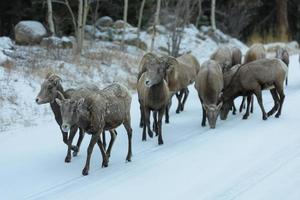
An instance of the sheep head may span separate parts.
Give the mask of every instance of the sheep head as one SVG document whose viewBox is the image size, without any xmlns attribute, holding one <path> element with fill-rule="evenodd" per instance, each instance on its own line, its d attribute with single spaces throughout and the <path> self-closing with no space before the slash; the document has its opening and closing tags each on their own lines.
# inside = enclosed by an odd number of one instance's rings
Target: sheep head
<svg viewBox="0 0 300 200">
<path fill-rule="evenodd" d="M 41 88 L 36 98 L 36 103 L 38 104 L 53 103 L 58 94 L 59 91 L 62 90 L 62 87 L 60 83 L 61 82 L 61 78 L 57 75 L 53 73 L 48 73 L 44 81 L 41 86 Z"/>
</svg>

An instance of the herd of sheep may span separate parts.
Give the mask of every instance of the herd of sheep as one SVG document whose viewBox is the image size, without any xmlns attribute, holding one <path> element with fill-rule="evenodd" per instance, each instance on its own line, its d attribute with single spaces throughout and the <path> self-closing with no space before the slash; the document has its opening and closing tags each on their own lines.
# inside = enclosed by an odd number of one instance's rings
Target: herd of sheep
<svg viewBox="0 0 300 200">
<path fill-rule="evenodd" d="M 147 135 L 152 138 L 154 133 L 158 136 L 158 145 L 163 144 L 162 129 L 162 119 L 165 115 L 165 122 L 169 124 L 169 111 L 174 94 L 179 102 L 175 113 L 183 112 L 185 103 L 189 94 L 188 86 L 194 83 L 202 106 L 202 126 L 206 126 L 206 117 L 211 128 L 215 128 L 218 115 L 224 121 L 231 109 L 235 115 L 236 110 L 234 99 L 239 96 L 244 97 L 239 109 L 240 113 L 246 105 L 246 112 L 242 119 L 246 119 L 253 110 L 253 96 L 255 95 L 262 112 L 263 121 L 276 112 L 275 118 L 280 116 L 284 100 L 284 82 L 287 78 L 289 59 L 288 51 L 279 47 L 276 52 L 276 58 L 266 58 L 266 50 L 262 44 L 253 44 L 246 54 L 243 63 L 240 49 L 233 47 L 221 46 L 211 55 L 210 59 L 200 65 L 196 58 L 189 53 L 176 58 L 169 56 L 160 56 L 153 53 L 146 53 L 141 60 L 137 80 L 137 89 L 141 115 L 139 127 L 143 128 L 142 135 L 142 140 L 146 140 Z M 80 88 L 64 90 L 61 84 L 61 78 L 53 73 L 48 73 L 35 100 L 37 104 L 50 104 L 57 123 L 60 127 L 64 142 L 69 148 L 64 162 L 70 162 L 73 150 L 73 157 L 77 155 L 85 133 L 91 134 L 91 139 L 87 151 L 86 164 L 81 174 L 88 175 L 91 155 L 95 144 L 99 146 L 102 156 L 102 167 L 107 167 L 114 142 L 117 135 L 116 128 L 122 124 L 125 128 L 128 136 L 128 152 L 125 160 L 131 161 L 132 151 L 132 132 L 130 110 L 132 98 L 130 93 L 126 87 L 118 83 L 114 83 L 101 90 L 96 85 L 86 85 Z M 262 90 L 270 90 L 274 103 L 273 109 L 266 113 L 263 105 Z M 109 131 L 111 137 L 108 147 L 106 149 L 105 131 Z M 77 145 L 72 145 L 74 137 L 79 129 L 79 135 Z M 153 118 L 153 123 L 151 128 L 150 121 L 151 114 Z"/>
</svg>

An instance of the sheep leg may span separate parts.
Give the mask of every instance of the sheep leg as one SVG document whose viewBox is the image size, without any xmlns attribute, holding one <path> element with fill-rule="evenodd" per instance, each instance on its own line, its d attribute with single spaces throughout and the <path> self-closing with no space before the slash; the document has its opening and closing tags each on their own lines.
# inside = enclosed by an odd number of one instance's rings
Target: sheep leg
<svg viewBox="0 0 300 200">
<path fill-rule="evenodd" d="M 71 154 L 72 146 L 72 142 L 77 131 L 77 128 L 79 127 L 76 127 L 72 126 L 70 132 L 70 133 L 68 141 L 68 145 L 67 156 L 65 158 L 65 162 L 68 163 L 71 161 Z"/>
<path fill-rule="evenodd" d="M 83 130 L 83 129 L 80 128 L 79 131 L 79 137 L 76 145 L 76 149 L 72 149 L 73 151 L 73 155 L 74 157 L 77 156 L 78 153 L 80 149 L 81 144 L 85 134 Z"/>
<path fill-rule="evenodd" d="M 68 144 L 68 133 L 63 131 L 60 127 L 63 139 L 63 141 L 67 146 Z M 61 123 L 60 126 L 61 128 Z"/>
<path fill-rule="evenodd" d="M 247 98 L 247 103 L 246 112 L 243 116 L 243 119 L 247 119 L 249 115 L 250 102 L 251 102 L 252 97 L 251 96 L 253 95 L 248 95 Z"/>
<path fill-rule="evenodd" d="M 251 97 L 251 107 L 250 112 L 253 113 L 254 103 L 254 99 L 252 94 Z"/>
<path fill-rule="evenodd" d="M 162 119 L 164 114 L 165 108 L 166 107 L 164 107 L 160 109 L 158 113 L 158 134 L 159 132 L 158 137 L 158 145 L 162 145 L 163 144 L 162 133 Z"/>
<path fill-rule="evenodd" d="M 184 90 L 184 96 L 181 106 L 181 111 L 185 110 L 184 109 L 185 104 L 188 96 L 189 94 L 189 90 L 190 89 L 186 88 Z"/>
<path fill-rule="evenodd" d="M 180 111 L 181 107 L 181 101 L 183 94 L 182 90 L 180 90 L 179 95 L 177 92 L 176 95 L 178 101 L 178 105 L 176 111 L 177 115 Z"/>
<path fill-rule="evenodd" d="M 285 84 L 287 87 L 288 83 L 288 77 L 286 77 Z"/>
<path fill-rule="evenodd" d="M 233 102 L 233 106 L 232 107 L 233 111 L 232 114 L 235 115 L 236 114 L 236 110 L 237 110 L 235 106 L 234 101 Z"/>
<path fill-rule="evenodd" d="M 169 111 L 172 103 L 171 98 L 170 100 L 167 106 L 166 105 L 165 116 L 165 123 L 169 123 Z"/>
<path fill-rule="evenodd" d="M 274 86 L 277 88 L 277 91 L 280 97 L 280 103 L 279 108 L 275 116 L 276 118 L 280 118 L 279 117 L 281 114 L 282 107 L 285 97 L 285 93 L 284 95 L 283 88 L 280 86 L 276 86 L 278 87 Z"/>
<path fill-rule="evenodd" d="M 126 161 L 130 162 L 131 161 L 132 153 L 132 129 L 130 123 L 131 125 L 130 120 L 131 119 L 127 120 L 124 122 L 124 126 L 127 132 L 128 140 L 128 152 L 126 157 Z"/>
<path fill-rule="evenodd" d="M 87 176 L 89 171 L 90 165 L 90 160 L 95 143 L 96 144 L 100 137 L 101 132 L 102 134 L 102 129 L 97 133 L 92 135 L 87 151 L 87 157 L 85 166 L 83 170 L 82 171 L 82 175 L 86 176 L 86 174 Z M 102 144 L 101 140 L 100 143 Z M 103 146 L 102 147 L 103 149 Z"/>
<path fill-rule="evenodd" d="M 279 106 L 280 105 L 278 105 L 280 101 L 278 96 L 277 93 L 276 89 L 274 88 L 270 90 L 272 97 L 274 101 L 274 105 L 272 109 L 267 113 L 268 117 L 274 114 L 277 110 Z"/>
<path fill-rule="evenodd" d="M 262 113 L 262 118 L 263 120 L 267 120 L 267 115 L 264 108 L 263 103 L 261 90 L 259 89 L 257 90 L 254 91 L 254 92 L 258 101 L 258 103 L 261 109 Z"/>
<path fill-rule="evenodd" d="M 104 149 L 106 149 L 106 143 L 105 130 L 103 130 L 102 136 L 102 140 Z"/>
<path fill-rule="evenodd" d="M 156 133 L 156 136 L 158 136 L 157 123 L 157 111 L 153 111 L 153 126 L 152 130 Z"/>
<path fill-rule="evenodd" d="M 108 167 L 109 157 L 108 158 L 102 142 L 101 139 L 100 135 L 97 141 L 97 144 L 100 150 L 102 157 L 102 167 Z"/>
<path fill-rule="evenodd" d="M 202 127 L 206 126 L 206 112 L 203 106 L 203 102 L 201 98 L 199 97 L 201 102 L 202 108 L 202 121 L 201 125 Z"/>
<path fill-rule="evenodd" d="M 147 127 L 149 137 L 153 138 L 153 132 L 151 131 L 150 124 L 150 112 L 149 108 L 145 107 L 143 110 L 144 110 L 144 121 L 143 134 L 142 141 L 146 141 L 146 129 Z"/>
<path fill-rule="evenodd" d="M 141 115 L 140 120 L 140 125 L 139 123 L 140 128 L 142 128 L 144 124 L 144 114 L 143 107 L 140 101 L 139 100 L 140 104 L 140 117 Z"/>
<path fill-rule="evenodd" d="M 112 129 L 113 130 L 109 130 L 111 137 L 110 142 L 108 148 L 106 152 L 107 157 L 109 158 L 111 154 L 111 150 L 115 140 L 116 136 L 116 131 Z M 104 143 L 103 145 L 103 146 L 105 150 Z"/>
<path fill-rule="evenodd" d="M 246 98 L 244 95 L 242 101 L 240 105 L 239 112 L 241 113 L 244 107 Z"/>
</svg>

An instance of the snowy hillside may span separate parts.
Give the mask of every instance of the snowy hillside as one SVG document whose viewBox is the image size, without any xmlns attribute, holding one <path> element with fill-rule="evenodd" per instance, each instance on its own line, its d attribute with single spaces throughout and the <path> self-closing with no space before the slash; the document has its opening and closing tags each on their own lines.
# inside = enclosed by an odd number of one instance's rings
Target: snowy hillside
<svg viewBox="0 0 300 200">
<path fill-rule="evenodd" d="M 192 85 L 190 89 L 190 96 L 187 102 L 185 111 L 177 115 L 173 106 L 170 115 L 170 125 L 163 124 L 163 135 L 165 143 L 162 147 L 157 145 L 157 138 L 149 139 L 145 142 L 141 141 L 141 130 L 138 126 L 139 118 L 139 107 L 136 95 L 133 95 L 133 101 L 131 110 L 133 133 L 133 155 L 131 163 L 126 163 L 125 158 L 127 150 L 127 137 L 123 128 L 119 128 L 117 137 L 108 168 L 100 168 L 101 159 L 100 152 L 96 146 L 92 156 L 90 173 L 86 178 L 81 175 L 86 156 L 86 150 L 90 137 L 86 135 L 78 157 L 72 158 L 72 163 L 64 163 L 67 148 L 63 143 L 57 124 L 51 119 L 39 122 L 34 126 L 7 131 L 0 135 L 0 191 L 1 199 L 134 199 L 154 200 L 167 199 L 214 200 L 245 199 L 300 200 L 300 139 L 299 128 L 300 70 L 297 56 L 291 56 L 289 84 L 285 91 L 286 97 L 281 117 L 277 119 L 271 116 L 266 122 L 261 119 L 261 112 L 257 105 L 248 120 L 242 120 L 242 114 L 232 115 L 225 121 L 217 121 L 217 129 L 201 128 L 200 123 L 202 114 L 200 102 Z M 264 103 L 267 110 L 273 105 L 269 92 L 265 91 L 264 96 Z"/>
</svg>

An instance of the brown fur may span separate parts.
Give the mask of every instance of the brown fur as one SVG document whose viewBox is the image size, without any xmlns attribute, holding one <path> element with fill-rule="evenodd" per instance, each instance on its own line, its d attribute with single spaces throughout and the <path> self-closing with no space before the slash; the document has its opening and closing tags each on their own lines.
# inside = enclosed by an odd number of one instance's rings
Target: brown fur
<svg viewBox="0 0 300 200">
<path fill-rule="evenodd" d="M 287 71 L 287 67 L 281 60 L 277 59 L 261 59 L 246 64 L 239 67 L 233 75 L 231 80 L 224 90 L 223 96 L 224 104 L 221 113 L 221 118 L 226 118 L 227 114 L 229 111 L 232 102 L 234 98 L 241 95 L 244 96 L 248 96 L 253 93 L 256 95 L 258 101 L 262 111 L 263 119 L 265 120 L 277 110 L 276 117 L 280 117 L 283 102 L 285 97 L 283 89 L 283 83 L 286 76 Z M 261 90 L 265 89 L 271 89 L 272 94 L 274 101 L 274 106 L 268 114 L 265 111 L 262 103 L 262 99 Z M 247 110 L 246 114 L 250 115 L 249 114 L 249 106 L 247 106 Z"/>
<path fill-rule="evenodd" d="M 128 153 L 126 159 L 127 161 L 131 161 L 131 143 L 132 133 L 130 113 L 131 100 L 131 96 L 127 88 L 117 83 L 113 83 L 99 92 L 91 94 L 83 98 L 79 96 L 73 96 L 72 100 L 67 100 L 60 102 L 61 106 L 61 112 L 64 113 L 63 120 L 63 124 L 70 125 L 77 124 L 81 128 L 92 136 L 88 149 L 86 164 L 82 172 L 83 175 L 87 175 L 89 170 L 90 160 L 94 145 L 97 143 L 101 151 L 103 159 L 102 166 L 107 167 L 110 154 L 115 138 L 114 134 L 113 136 L 106 153 L 100 138 L 100 136 L 104 130 L 110 130 L 112 134 L 114 129 L 123 124 L 128 134 Z"/>
<path fill-rule="evenodd" d="M 209 124 L 211 128 L 215 128 L 216 121 L 222 104 L 220 101 L 220 98 L 223 87 L 223 75 L 221 67 L 218 62 L 211 60 L 207 60 L 209 61 L 204 62 L 201 67 L 199 72 L 197 75 L 195 83 L 195 87 L 198 93 L 198 95 L 202 105 L 203 116 L 202 121 L 202 126 L 205 126 L 206 120 L 206 115 L 208 118 Z"/>
<path fill-rule="evenodd" d="M 266 51 L 263 45 L 259 43 L 255 43 L 257 44 L 254 44 L 250 47 L 245 56 L 244 63 L 244 64 L 260 59 L 266 58 Z"/>
<path fill-rule="evenodd" d="M 232 47 L 231 49 L 232 55 L 232 66 L 234 66 L 238 64 L 241 64 L 242 62 L 242 53 L 240 49 L 236 47 Z"/>
<path fill-rule="evenodd" d="M 217 61 L 220 65 L 222 69 L 222 71 L 226 71 L 228 69 L 232 66 L 232 53 L 230 48 L 226 46 L 221 46 L 211 55 L 210 59 L 213 60 Z"/>
<path fill-rule="evenodd" d="M 289 66 L 289 54 L 287 50 L 283 48 L 279 47 L 279 49 L 278 47 L 276 51 L 276 55 L 275 57 L 282 60 L 286 65 L 288 68 Z M 286 78 L 285 84 L 287 85 L 288 83 L 288 75 Z"/>
</svg>

